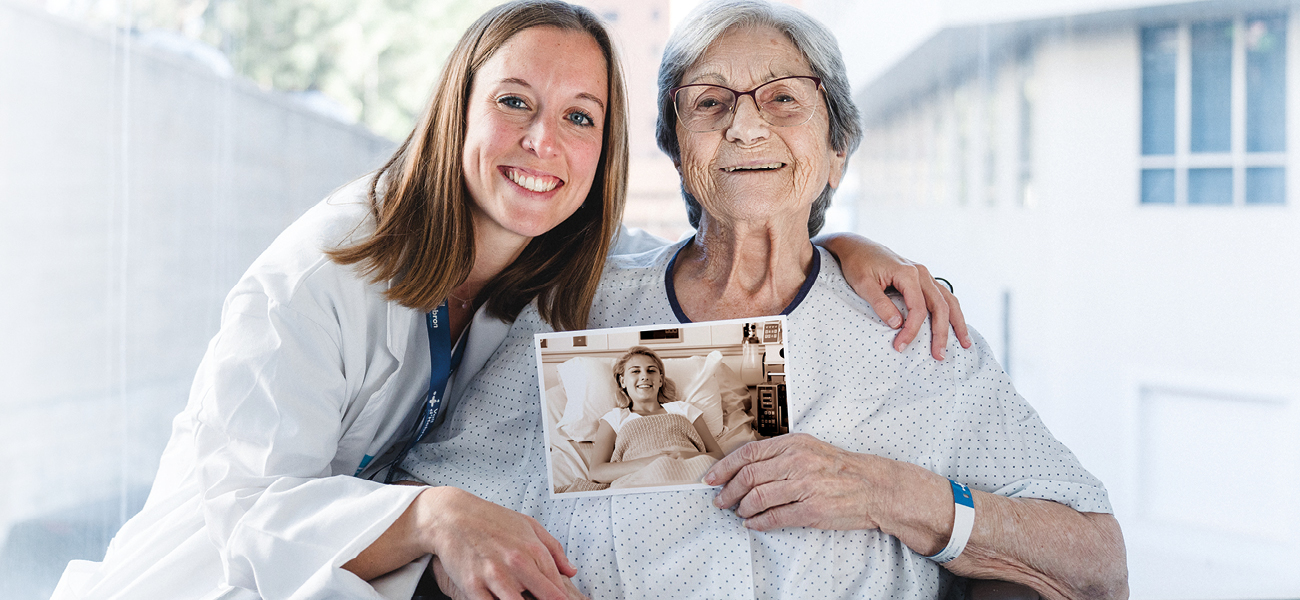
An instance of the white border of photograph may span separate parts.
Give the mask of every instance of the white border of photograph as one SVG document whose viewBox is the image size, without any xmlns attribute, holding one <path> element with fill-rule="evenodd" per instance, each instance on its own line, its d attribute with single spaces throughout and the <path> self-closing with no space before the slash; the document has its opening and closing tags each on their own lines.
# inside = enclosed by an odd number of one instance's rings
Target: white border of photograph
<svg viewBox="0 0 1300 600">
<path fill-rule="evenodd" d="M 767 372 L 784 377 L 788 322 L 784 315 L 692 323 L 674 323 L 535 334 L 534 344 L 546 455 L 549 497 L 558 499 L 711 488 L 703 482 L 556 493 L 557 468 L 563 470 L 558 480 L 571 482 L 587 474 L 588 465 L 578 444 L 591 442 L 582 438 L 576 445 L 571 434 L 559 428 L 567 417 L 586 412 L 570 408 L 571 399 L 559 368 L 573 358 L 583 357 L 616 359 L 633 346 L 648 346 L 666 363 L 666 378 L 676 370 L 693 368 L 690 362 L 671 363 L 676 359 L 699 359 L 707 365 L 711 352 L 719 352 L 718 367 L 712 374 L 719 390 L 716 414 L 711 414 L 711 400 L 704 401 L 706 422 L 725 454 L 749 441 L 762 438 L 755 429 L 753 406 L 757 384 L 768 381 Z M 759 344 L 762 351 L 756 373 L 752 358 L 746 365 L 743 327 L 745 323 L 762 325 L 779 323 L 778 342 Z M 695 398 L 708 397 L 708 384 L 698 375 L 692 382 L 673 380 L 680 393 L 687 392 Z M 675 330 L 679 332 L 677 339 L 642 340 L 641 332 Z M 564 406 L 559 408 L 546 392 L 558 387 L 564 395 Z M 590 429 L 590 418 L 580 419 L 584 429 Z M 749 410 L 738 410 L 742 397 Z M 569 445 L 558 449 L 553 443 L 561 441 Z M 772 354 L 765 364 L 761 359 L 770 350 Z M 578 432 L 578 438 L 590 437 L 591 433 Z"/>
</svg>

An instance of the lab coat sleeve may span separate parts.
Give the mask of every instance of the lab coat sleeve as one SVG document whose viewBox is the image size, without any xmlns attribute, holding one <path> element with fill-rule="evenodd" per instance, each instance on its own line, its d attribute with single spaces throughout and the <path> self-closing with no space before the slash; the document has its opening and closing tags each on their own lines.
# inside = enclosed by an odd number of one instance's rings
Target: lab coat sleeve
<svg viewBox="0 0 1300 600">
<path fill-rule="evenodd" d="M 256 292 L 235 292 L 226 302 L 221 331 L 210 347 L 196 382 L 203 395 L 196 436 L 198 477 L 203 491 L 202 508 L 210 537 L 219 550 L 229 585 L 255 590 L 264 598 L 381 597 L 370 585 L 340 567 L 376 540 L 404 511 L 423 488 L 385 485 L 344 475 L 332 475 L 330 466 L 344 429 L 342 423 L 352 391 L 345 373 L 357 365 L 344 365 L 340 327 L 325 308 L 310 316 Z"/>
<path fill-rule="evenodd" d="M 613 255 L 636 254 L 657 249 L 669 244 L 670 242 L 638 228 L 629 228 L 621 223 L 619 230 L 616 235 L 609 254 Z"/>
</svg>

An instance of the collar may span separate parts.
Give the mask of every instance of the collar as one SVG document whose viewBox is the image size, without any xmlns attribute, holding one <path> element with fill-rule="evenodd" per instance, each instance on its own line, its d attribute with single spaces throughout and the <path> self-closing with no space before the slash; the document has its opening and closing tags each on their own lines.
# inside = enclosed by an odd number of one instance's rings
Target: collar
<svg viewBox="0 0 1300 600">
<path fill-rule="evenodd" d="M 693 322 L 685 315 L 678 302 L 673 281 L 673 277 L 676 261 L 681 251 L 692 243 L 696 238 L 692 237 L 679 247 L 668 264 L 665 273 L 665 283 L 668 299 L 674 314 L 681 324 Z M 779 314 L 788 315 L 792 313 L 807 295 L 820 272 L 821 260 L 821 249 L 814 245 L 814 253 L 811 268 L 797 295 Z"/>
</svg>

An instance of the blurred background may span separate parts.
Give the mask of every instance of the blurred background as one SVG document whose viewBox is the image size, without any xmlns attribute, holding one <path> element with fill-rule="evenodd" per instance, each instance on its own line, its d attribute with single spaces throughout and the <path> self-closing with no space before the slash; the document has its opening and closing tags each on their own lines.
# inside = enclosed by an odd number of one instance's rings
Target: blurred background
<svg viewBox="0 0 1300 600">
<path fill-rule="evenodd" d="M 1300 217 L 1288 149 L 1297 145 L 1300 3 L 1272 0 L 1174 2 L 1149 0 L 807 0 L 794 3 L 829 25 L 840 40 L 868 131 L 828 219 L 828 229 L 864 233 L 953 281 L 966 313 L 1050 428 L 1107 484 L 1128 542 L 1132 597 L 1142 599 L 1300 598 L 1300 293 Z M 142 506 L 160 454 L 231 285 L 280 230 L 331 190 L 377 167 L 411 128 L 450 47 L 492 0 L 0 0 L 0 265 L 0 598 L 47 598 L 68 559 L 99 559 L 116 529 Z M 654 78 L 664 40 L 693 0 L 585 1 L 611 27 L 623 54 L 633 116 L 628 223 L 674 239 L 688 231 L 674 170 L 653 144 Z"/>
</svg>

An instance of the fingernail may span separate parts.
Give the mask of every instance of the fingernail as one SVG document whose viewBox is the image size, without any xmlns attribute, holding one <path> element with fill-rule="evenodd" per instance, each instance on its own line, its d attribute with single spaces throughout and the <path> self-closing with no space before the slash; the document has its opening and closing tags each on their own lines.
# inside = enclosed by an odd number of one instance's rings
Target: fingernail
<svg viewBox="0 0 1300 600">
<path fill-rule="evenodd" d="M 706 484 L 713 485 L 715 482 L 715 476 L 710 473 L 705 475 L 704 480 Z"/>
<path fill-rule="evenodd" d="M 903 351 L 904 345 L 900 342 L 895 342 L 894 347 L 895 351 L 901 352 Z"/>
<path fill-rule="evenodd" d="M 895 315 L 890 319 L 888 323 L 891 328 L 897 328 L 901 325 L 902 321 L 901 316 Z"/>
<path fill-rule="evenodd" d="M 941 348 L 939 351 L 939 359 L 943 361 L 946 357 L 946 348 Z"/>
</svg>

